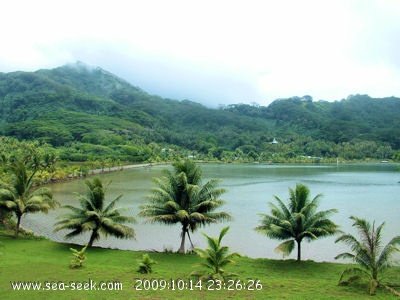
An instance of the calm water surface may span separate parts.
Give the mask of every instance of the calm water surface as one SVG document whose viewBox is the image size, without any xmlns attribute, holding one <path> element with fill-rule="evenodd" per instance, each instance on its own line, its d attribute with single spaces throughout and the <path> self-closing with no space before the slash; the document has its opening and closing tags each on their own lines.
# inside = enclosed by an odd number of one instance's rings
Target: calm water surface
<svg viewBox="0 0 400 300">
<path fill-rule="evenodd" d="M 386 221 L 384 232 L 385 242 L 394 236 L 400 234 L 400 178 L 399 165 L 390 164 L 336 165 L 262 165 L 202 164 L 204 182 L 212 178 L 221 178 L 220 186 L 226 188 L 227 192 L 221 197 L 228 202 L 222 209 L 228 212 L 234 217 L 234 221 L 205 227 L 192 235 L 192 239 L 196 247 L 207 247 L 201 232 L 216 236 L 222 227 L 229 225 L 230 230 L 224 239 L 224 244 L 228 245 L 234 250 L 251 257 L 283 258 L 280 254 L 273 252 L 279 241 L 269 239 L 254 231 L 260 220 L 259 213 L 269 213 L 268 201 L 273 201 L 273 194 L 285 201 L 288 197 L 288 187 L 294 188 L 297 183 L 303 183 L 310 188 L 312 198 L 319 193 L 324 194 L 320 204 L 320 210 L 335 208 L 340 211 L 331 218 L 346 232 L 355 233 L 348 216 L 353 215 L 380 223 Z M 134 225 L 136 232 L 136 240 L 120 240 L 112 238 L 103 239 L 95 245 L 113 248 L 140 250 L 154 249 L 160 251 L 167 249 L 177 250 L 180 244 L 180 226 L 164 226 L 144 223 L 144 219 L 137 217 L 138 206 L 146 202 L 146 197 L 154 185 L 152 178 L 161 176 L 161 170 L 171 167 L 165 165 L 132 169 L 113 173 L 100 175 L 105 182 L 110 182 L 107 195 L 108 201 L 123 193 L 120 205 L 130 208 L 129 213 L 137 218 L 138 223 Z M 326 238 L 316 241 L 302 243 L 302 258 L 318 261 L 334 261 L 335 256 L 347 249 L 343 245 L 334 243 L 335 238 Z M 23 226 L 37 233 L 58 241 L 64 241 L 65 232 L 53 233 L 55 218 L 64 211 L 60 209 L 47 215 L 41 214 L 27 215 L 23 217 Z M 79 205 L 75 193 L 86 193 L 82 179 L 70 182 L 51 185 L 55 197 L 63 204 Z M 70 241 L 80 243 L 86 243 L 90 235 L 83 235 Z M 295 252 L 288 258 L 295 258 Z"/>
</svg>

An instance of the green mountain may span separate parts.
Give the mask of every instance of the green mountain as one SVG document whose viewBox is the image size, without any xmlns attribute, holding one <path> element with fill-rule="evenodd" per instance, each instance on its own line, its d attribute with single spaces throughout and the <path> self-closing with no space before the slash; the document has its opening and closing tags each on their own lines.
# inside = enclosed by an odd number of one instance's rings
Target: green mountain
<svg viewBox="0 0 400 300">
<path fill-rule="evenodd" d="M 334 102 L 314 101 L 308 96 L 276 100 L 267 107 L 242 104 L 232 104 L 215 110 L 187 100 L 178 101 L 151 95 L 110 73 L 100 68 L 94 68 L 78 62 L 53 69 L 25 72 L 0 73 L 0 134 L 21 139 L 34 139 L 42 141 L 64 150 L 63 158 L 73 160 L 86 160 L 93 156 L 111 156 L 130 161 L 151 159 L 165 155 L 165 149 L 173 149 L 175 154 L 204 156 L 217 159 L 275 160 L 279 158 L 287 159 L 302 156 L 358 158 L 390 158 L 400 146 L 400 99 L 395 97 L 375 99 L 365 95 L 350 96 L 344 100 Z M 270 144 L 274 137 L 278 139 L 279 144 Z"/>
</svg>

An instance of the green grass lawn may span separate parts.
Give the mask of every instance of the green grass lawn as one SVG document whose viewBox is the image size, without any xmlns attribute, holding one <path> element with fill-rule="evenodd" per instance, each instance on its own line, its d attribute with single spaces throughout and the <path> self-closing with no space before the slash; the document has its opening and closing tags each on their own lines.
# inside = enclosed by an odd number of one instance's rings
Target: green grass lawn
<svg viewBox="0 0 400 300">
<path fill-rule="evenodd" d="M 298 263 L 292 260 L 253 259 L 246 257 L 238 258 L 235 264 L 226 269 L 239 275 L 236 278 L 248 284 L 253 280 L 260 280 L 263 289 L 257 290 L 240 289 L 240 285 L 232 285 L 233 290 L 207 290 L 207 288 L 218 288 L 204 281 L 201 290 L 194 286 L 197 281 L 193 281 L 193 291 L 186 287 L 180 291 L 177 285 L 180 278 L 188 283 L 190 273 L 199 267 L 193 266 L 200 262 L 199 258 L 194 254 L 183 255 L 172 253 L 150 253 L 151 257 L 159 263 L 153 266 L 153 273 L 144 275 L 137 272 L 138 261 L 144 252 L 94 248 L 87 251 L 87 260 L 82 269 L 69 269 L 69 263 L 72 256 L 70 249 L 71 245 L 57 243 L 44 239 L 21 238 L 17 240 L 2 233 L 0 240 L 2 244 L 0 258 L 0 299 L 174 299 L 178 298 L 187 299 L 369 299 L 365 285 L 337 286 L 339 275 L 346 265 L 330 263 L 319 263 L 308 261 Z M 97 285 L 101 282 L 117 282 L 122 284 L 122 290 L 78 290 L 78 283 L 90 285 L 90 280 Z M 12 289 L 11 282 L 32 281 L 42 283 L 42 290 L 18 291 Z M 400 285 L 400 268 L 393 268 L 387 272 L 387 281 Z M 143 283 L 146 279 L 153 280 L 154 290 L 136 290 L 135 285 L 140 283 L 139 278 Z M 373 299 L 386 299 L 397 298 L 392 293 L 382 288 L 378 290 Z M 172 287 L 161 290 L 160 285 L 173 279 L 175 283 L 175 291 Z M 55 286 L 63 288 L 63 284 L 71 286 L 62 290 L 50 290 Z M 75 283 L 75 290 L 72 290 L 71 282 Z M 73 248 L 81 249 L 80 245 Z"/>
</svg>

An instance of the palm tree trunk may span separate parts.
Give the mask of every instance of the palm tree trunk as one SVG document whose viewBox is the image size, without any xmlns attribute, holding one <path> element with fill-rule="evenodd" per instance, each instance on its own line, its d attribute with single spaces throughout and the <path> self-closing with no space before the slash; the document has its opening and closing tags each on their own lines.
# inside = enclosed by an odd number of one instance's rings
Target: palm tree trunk
<svg viewBox="0 0 400 300">
<path fill-rule="evenodd" d="M 185 226 L 182 226 L 181 240 L 181 244 L 180 247 L 178 251 L 178 253 L 185 254 L 185 239 L 187 230 Z"/>
<path fill-rule="evenodd" d="M 189 233 L 189 229 L 187 232 L 187 233 L 191 246 L 192 250 L 194 247 L 194 246 Z"/>
<path fill-rule="evenodd" d="M 297 243 L 297 260 L 298 262 L 301 261 L 301 241 L 296 241 Z"/>
<path fill-rule="evenodd" d="M 17 238 L 18 238 L 20 224 L 22 215 L 17 215 L 17 223 L 15 231 L 15 233 L 14 237 Z"/>
<path fill-rule="evenodd" d="M 93 230 L 93 231 L 90 238 L 88 245 L 88 247 L 92 247 L 94 241 L 97 235 L 97 230 Z"/>
</svg>

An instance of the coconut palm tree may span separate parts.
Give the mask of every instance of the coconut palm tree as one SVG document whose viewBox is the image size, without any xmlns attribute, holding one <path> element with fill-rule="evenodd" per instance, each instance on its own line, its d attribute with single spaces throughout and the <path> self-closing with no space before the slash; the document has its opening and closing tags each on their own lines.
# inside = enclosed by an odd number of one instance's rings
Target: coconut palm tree
<svg viewBox="0 0 400 300">
<path fill-rule="evenodd" d="M 152 195 L 148 196 L 149 203 L 141 206 L 140 216 L 149 218 L 145 222 L 156 223 L 161 223 L 169 225 L 180 223 L 182 227 L 181 236 L 181 244 L 178 253 L 185 253 L 185 242 L 186 234 L 191 241 L 189 231 L 194 232 L 198 227 L 224 220 L 230 220 L 231 216 L 226 212 L 214 212 L 226 202 L 218 198 L 226 191 L 218 186 L 219 181 L 214 179 L 210 180 L 203 185 L 201 182 L 201 170 L 194 162 L 186 160 L 177 162 L 173 164 L 175 172 L 166 170 L 164 177 L 154 179 L 157 187 L 152 190 Z"/>
<path fill-rule="evenodd" d="M 20 225 L 22 217 L 24 214 L 41 212 L 46 213 L 51 209 L 57 206 L 58 202 L 54 200 L 50 189 L 44 187 L 40 188 L 35 188 L 33 179 L 37 169 L 36 168 L 29 173 L 25 163 L 20 160 L 14 160 L 11 165 L 11 169 L 12 175 L 10 183 L 0 183 L 0 209 L 15 214 L 17 220 L 17 224 L 15 230 L 15 238 L 17 238 L 19 233 Z"/>
<path fill-rule="evenodd" d="M 91 231 L 90 239 L 88 243 L 88 247 L 92 247 L 94 241 L 98 240 L 101 234 L 114 236 L 118 238 L 135 238 L 135 233 L 133 229 L 123 224 L 130 222 L 132 223 L 136 221 L 133 217 L 121 215 L 121 212 L 126 209 L 115 206 L 122 196 L 122 195 L 119 196 L 112 201 L 106 206 L 105 199 L 105 189 L 103 186 L 102 181 L 98 178 L 94 178 L 92 181 L 88 180 L 84 181 L 87 187 L 87 195 L 80 195 L 79 199 L 81 208 L 68 205 L 62 207 L 72 210 L 70 211 L 72 212 L 61 215 L 62 220 L 56 223 L 56 231 L 64 229 L 73 230 L 65 236 L 67 238 L 71 238 L 80 234 L 86 231 Z"/>
<path fill-rule="evenodd" d="M 319 194 L 310 200 L 310 192 L 309 188 L 301 184 L 297 184 L 295 190 L 289 188 L 289 202 L 287 207 L 281 199 L 274 195 L 278 205 L 269 202 L 271 209 L 271 215 L 263 214 L 259 214 L 262 216 L 261 225 L 255 228 L 256 231 L 264 234 L 271 238 L 281 240 L 286 240 L 275 249 L 284 255 L 288 255 L 295 249 L 295 243 L 297 243 L 297 261 L 301 261 L 301 244 L 304 239 L 310 241 L 318 238 L 332 235 L 338 232 L 338 226 L 327 218 L 338 210 L 332 209 L 324 211 L 317 211 L 319 200 L 323 194 Z"/>
<path fill-rule="evenodd" d="M 208 249 L 205 250 L 197 248 L 193 250 L 206 262 L 201 263 L 200 266 L 205 267 L 207 271 L 195 271 L 191 273 L 192 276 L 196 276 L 202 279 L 220 279 L 225 280 L 229 276 L 235 276 L 235 274 L 228 272 L 223 268 L 230 264 L 234 264 L 234 259 L 241 256 L 238 252 L 230 253 L 229 247 L 221 245 L 222 238 L 225 236 L 229 229 L 229 226 L 222 229 L 218 238 L 214 238 L 204 234 L 202 234 L 206 237 L 208 245 Z"/>
<path fill-rule="evenodd" d="M 381 276 L 383 272 L 393 264 L 393 254 L 400 251 L 400 249 L 396 246 L 400 245 L 400 236 L 393 237 L 386 246 L 382 247 L 382 230 L 385 223 L 383 223 L 377 227 L 375 227 L 375 221 L 371 224 L 364 219 L 363 219 L 352 216 L 349 218 L 354 221 L 353 227 L 356 227 L 359 233 L 360 239 L 357 238 L 350 234 L 345 234 L 339 237 L 335 242 L 342 242 L 351 247 L 351 253 L 349 252 L 342 253 L 335 257 L 335 259 L 343 258 L 347 258 L 351 259 L 361 267 L 349 267 L 343 271 L 339 279 L 339 284 L 346 284 L 365 278 L 369 279 L 369 293 L 374 294 L 375 290 L 381 283 Z M 347 276 L 351 276 L 345 282 L 344 278 Z"/>
</svg>

